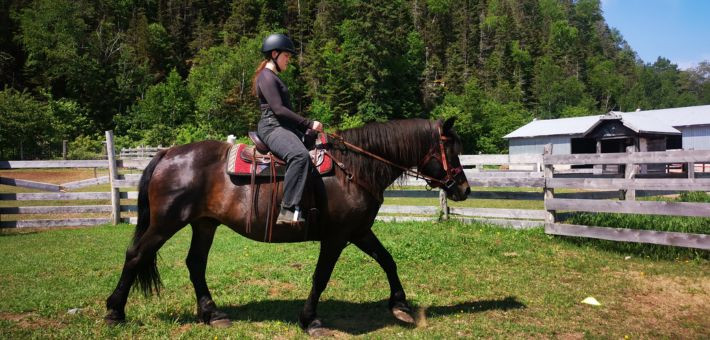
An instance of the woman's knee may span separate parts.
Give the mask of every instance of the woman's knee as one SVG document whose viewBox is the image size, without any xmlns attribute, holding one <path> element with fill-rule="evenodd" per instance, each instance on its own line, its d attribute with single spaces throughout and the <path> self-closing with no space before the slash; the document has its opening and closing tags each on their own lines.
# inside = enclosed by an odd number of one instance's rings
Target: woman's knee
<svg viewBox="0 0 710 340">
<path fill-rule="evenodd" d="M 292 161 L 297 162 L 306 162 L 310 160 L 310 156 L 308 151 L 304 148 L 301 150 L 299 150 L 293 153 L 292 157 Z"/>
</svg>

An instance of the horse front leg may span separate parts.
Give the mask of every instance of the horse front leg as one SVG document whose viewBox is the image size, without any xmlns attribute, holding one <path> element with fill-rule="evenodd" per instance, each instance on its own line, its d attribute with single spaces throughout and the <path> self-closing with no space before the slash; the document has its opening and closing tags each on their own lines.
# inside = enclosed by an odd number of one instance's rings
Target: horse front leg
<svg viewBox="0 0 710 340">
<path fill-rule="evenodd" d="M 227 314 L 218 310 L 216 305 L 213 300 L 207 285 L 205 276 L 208 257 L 218 223 L 217 221 L 202 220 L 192 223 L 193 234 L 191 243 L 186 262 L 192 283 L 195 291 L 197 303 L 197 318 L 206 324 L 219 328 L 232 326 Z"/>
<path fill-rule="evenodd" d="M 313 277 L 312 288 L 309 295 L 299 316 L 299 324 L 309 335 L 316 336 L 320 335 L 323 329 L 321 321 L 317 319 L 316 310 L 319 299 L 322 293 L 325 289 L 329 280 L 335 265 L 346 244 L 344 241 L 322 241 L 318 260 Z"/>
<path fill-rule="evenodd" d="M 389 302 L 389 307 L 393 315 L 399 320 L 408 324 L 414 324 L 414 319 L 412 315 L 412 310 L 406 300 L 406 296 L 397 272 L 396 264 L 391 256 L 371 230 L 369 230 L 365 236 L 359 239 L 352 241 L 357 247 L 370 256 L 377 262 L 386 273 L 390 287 L 391 292 Z"/>
</svg>

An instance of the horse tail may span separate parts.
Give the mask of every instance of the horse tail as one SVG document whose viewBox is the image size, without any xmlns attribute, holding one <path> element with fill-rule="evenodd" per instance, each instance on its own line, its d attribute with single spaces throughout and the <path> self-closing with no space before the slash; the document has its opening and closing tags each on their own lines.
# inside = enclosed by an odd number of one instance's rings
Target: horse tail
<svg viewBox="0 0 710 340">
<path fill-rule="evenodd" d="M 150 226 L 150 217 L 149 196 L 148 189 L 154 170 L 167 151 L 162 149 L 154 157 L 143 171 L 139 184 L 139 191 L 137 203 L 138 216 L 131 247 L 133 250 Z M 162 284 L 157 266 L 157 252 L 150 254 L 143 254 L 144 258 L 136 264 L 137 280 L 141 290 L 145 296 L 151 295 L 155 291 L 158 295 Z M 138 290 L 138 285 L 133 287 Z"/>
</svg>

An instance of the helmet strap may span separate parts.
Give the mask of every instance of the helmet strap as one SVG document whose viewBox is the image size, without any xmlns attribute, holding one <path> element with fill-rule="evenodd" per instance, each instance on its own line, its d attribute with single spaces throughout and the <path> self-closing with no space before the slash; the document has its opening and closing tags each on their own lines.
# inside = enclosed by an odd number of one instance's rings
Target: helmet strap
<svg viewBox="0 0 710 340">
<path fill-rule="evenodd" d="M 273 54 L 271 54 L 271 59 L 275 66 L 276 70 L 280 73 L 282 71 L 279 66 L 277 61 L 279 57 L 282 53 L 284 51 L 278 51 L 278 53 L 274 59 Z"/>
</svg>

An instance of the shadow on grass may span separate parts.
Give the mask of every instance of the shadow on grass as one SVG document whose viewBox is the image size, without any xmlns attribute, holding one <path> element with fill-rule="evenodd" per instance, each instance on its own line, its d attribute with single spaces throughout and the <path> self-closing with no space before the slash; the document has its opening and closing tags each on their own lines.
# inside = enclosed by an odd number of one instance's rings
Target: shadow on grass
<svg viewBox="0 0 710 340">
<path fill-rule="evenodd" d="M 335 300 L 325 300 L 318 303 L 318 314 L 323 322 L 325 327 L 352 335 L 363 335 L 393 325 L 402 325 L 389 312 L 387 300 L 360 303 Z M 269 300 L 253 302 L 238 306 L 224 306 L 219 309 L 228 314 L 231 320 L 252 322 L 275 321 L 296 324 L 305 300 Z M 414 306 L 414 316 L 420 318 L 422 314 L 427 318 L 459 314 L 463 313 L 471 314 L 494 310 L 509 310 L 527 308 L 513 296 L 498 300 L 485 300 L 459 303 L 454 305 L 421 307 Z M 194 314 L 184 313 L 176 318 L 163 312 L 159 317 L 163 320 L 182 324 L 197 323 L 198 321 Z"/>
<path fill-rule="evenodd" d="M 19 231 L 14 228 L 10 228 L 4 229 L 6 228 L 1 228 L 0 231 L 0 237 L 21 236 L 33 234 L 35 234 L 39 232 L 35 230 L 27 230 Z"/>
</svg>

